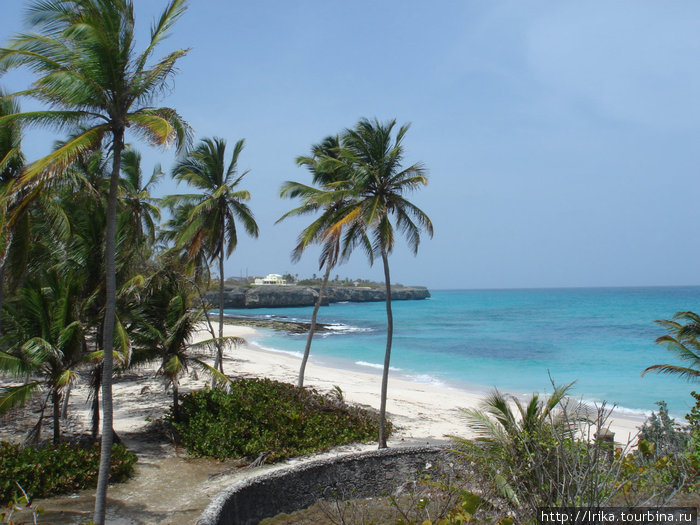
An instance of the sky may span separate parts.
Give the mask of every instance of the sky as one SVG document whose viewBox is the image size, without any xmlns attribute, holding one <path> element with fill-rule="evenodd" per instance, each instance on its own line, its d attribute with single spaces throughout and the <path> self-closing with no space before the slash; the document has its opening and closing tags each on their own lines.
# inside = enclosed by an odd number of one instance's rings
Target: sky
<svg viewBox="0 0 700 525">
<path fill-rule="evenodd" d="M 175 107 L 194 129 L 197 138 L 223 137 L 231 149 L 239 138 L 247 140 L 238 167 L 251 170 L 241 185 L 253 195 L 250 204 L 261 230 L 258 240 L 241 236 L 236 250 L 226 263 L 226 275 L 319 274 L 317 250 L 312 249 L 295 265 L 289 257 L 297 236 L 310 218 L 274 222 L 297 203 L 279 198 L 279 186 L 288 179 L 308 183 L 311 175 L 294 161 L 325 137 L 354 126 L 361 117 L 412 124 L 404 142 L 406 163 L 423 162 L 428 169 L 429 184 L 408 197 L 433 219 L 435 237 L 424 237 L 415 258 L 401 239 L 390 259 L 392 282 L 436 288 L 512 288 L 674 285 L 699 285 L 700 242 L 693 232 L 700 222 L 700 146 L 700 3 L 692 1 L 442 1 L 401 0 L 337 2 L 318 0 L 235 2 L 220 0 L 194 0 L 155 56 L 180 48 L 190 48 L 172 85 L 157 105 Z M 371 268 L 360 250 L 331 275 L 384 280 L 380 260 Z M 24 0 L 3 0 L 0 43 L 23 29 Z M 29 128 L 23 142 L 29 161 L 48 153 L 55 133 Z M 175 160 L 174 152 L 151 148 L 133 138 L 147 172 L 158 162 L 168 174 Z M 137 31 L 144 37 L 165 1 L 136 0 Z M 0 79 L 0 85 L 9 92 L 27 88 L 32 76 L 12 71 Z M 167 178 L 155 190 L 159 196 L 190 191 Z M 23 101 L 23 109 L 35 108 L 29 101 Z"/>
</svg>

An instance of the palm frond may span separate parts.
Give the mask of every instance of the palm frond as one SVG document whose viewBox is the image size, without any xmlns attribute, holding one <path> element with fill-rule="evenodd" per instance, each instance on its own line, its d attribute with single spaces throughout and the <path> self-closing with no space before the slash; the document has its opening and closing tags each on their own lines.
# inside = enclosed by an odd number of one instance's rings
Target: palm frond
<svg viewBox="0 0 700 525">
<path fill-rule="evenodd" d="M 34 381 L 18 386 L 11 386 L 0 389 L 0 415 L 4 414 L 11 409 L 24 404 L 30 400 L 36 393 L 38 389 L 42 386 L 42 382 L 38 381 Z"/>
</svg>

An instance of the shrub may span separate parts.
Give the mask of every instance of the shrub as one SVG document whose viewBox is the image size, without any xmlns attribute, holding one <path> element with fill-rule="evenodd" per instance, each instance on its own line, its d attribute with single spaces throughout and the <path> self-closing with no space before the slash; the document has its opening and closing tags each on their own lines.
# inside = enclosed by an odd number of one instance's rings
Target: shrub
<svg viewBox="0 0 700 525">
<path fill-rule="evenodd" d="M 312 389 L 301 389 L 290 384 L 264 379 L 240 379 L 231 384 L 228 392 L 218 389 L 207 389 L 182 396 L 179 422 L 173 422 L 181 441 L 191 454 L 222 459 L 235 457 L 262 458 L 269 462 L 326 449 L 336 445 L 374 439 L 378 433 L 378 418 L 369 411 L 346 405 L 338 391 L 331 395 L 323 395 Z M 172 412 L 169 417 L 173 421 Z"/>
<path fill-rule="evenodd" d="M 686 450 L 688 442 L 688 433 L 677 424 L 674 419 L 669 416 L 667 405 L 665 401 L 660 401 L 656 403 L 659 408 L 658 414 L 652 412 L 651 416 L 646 420 L 641 429 L 638 438 L 652 445 L 653 450 L 649 450 L 655 459 L 668 454 L 677 454 Z"/>
<path fill-rule="evenodd" d="M 688 445 L 688 456 L 692 466 L 694 468 L 696 475 L 700 469 L 700 394 L 692 390 L 691 394 L 695 400 L 695 404 L 689 413 L 684 417 L 688 423 L 689 442 Z"/>
<path fill-rule="evenodd" d="M 479 435 L 476 442 L 456 438 L 456 442 L 466 459 L 473 462 L 475 469 L 484 476 L 493 492 L 502 499 L 503 509 L 523 523 L 534 520 L 539 507 L 575 507 L 596 508 L 610 503 L 622 489 L 625 451 L 629 451 L 629 442 L 623 452 L 614 453 L 611 443 L 595 438 L 607 429 L 610 412 L 604 405 L 589 415 L 587 407 L 566 397 L 569 386 L 554 388 L 554 394 L 544 401 L 536 395 L 526 404 L 497 392 L 485 400 L 483 410 L 466 410 L 472 428 Z"/>
<path fill-rule="evenodd" d="M 23 448 L 19 445 L 0 441 L 0 505 L 5 505 L 23 496 L 19 486 L 32 498 L 44 497 L 96 486 L 100 459 L 100 449 L 97 443 L 87 447 L 69 444 L 49 445 L 36 448 L 32 447 Z M 110 481 L 117 482 L 126 480 L 133 471 L 137 457 L 121 445 L 114 445 L 112 452 Z"/>
<path fill-rule="evenodd" d="M 696 404 L 685 417 L 689 424 L 684 429 L 670 417 L 664 401 L 657 402 L 659 409 L 658 414 L 652 413 L 640 430 L 638 447 L 634 454 L 626 459 L 625 469 L 627 473 L 638 473 L 637 480 L 626 483 L 626 493 L 633 492 L 638 496 L 644 496 L 655 504 L 664 503 L 680 492 L 692 492 L 697 490 L 700 461 L 698 446 L 700 442 L 700 396 L 693 392 Z"/>
</svg>

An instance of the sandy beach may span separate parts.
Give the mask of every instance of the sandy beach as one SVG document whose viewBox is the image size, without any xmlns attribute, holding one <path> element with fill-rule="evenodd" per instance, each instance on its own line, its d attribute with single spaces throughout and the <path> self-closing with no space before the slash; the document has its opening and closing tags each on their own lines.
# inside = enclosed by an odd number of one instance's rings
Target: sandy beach
<svg viewBox="0 0 700 525">
<path fill-rule="evenodd" d="M 161 379 L 156 376 L 157 364 L 129 372 L 114 380 L 115 429 L 127 447 L 139 456 L 135 476 L 126 483 L 114 485 L 109 492 L 108 522 L 126 525 L 152 523 L 170 524 L 192 522 L 219 491 L 253 472 L 234 461 L 224 462 L 189 457 L 185 451 L 151 435 L 152 424 L 166 413 L 171 403 L 171 394 L 165 390 Z M 390 376 L 387 406 L 388 416 L 397 428 L 387 443 L 390 447 L 448 440 L 449 435 L 471 437 L 462 413 L 463 408 L 477 408 L 486 395 L 420 383 L 394 374 Z M 262 377 L 296 383 L 300 359 L 290 354 L 261 349 L 252 342 L 226 352 L 224 364 L 226 375 Z M 337 386 L 341 388 L 346 401 L 375 408 L 379 408 L 380 374 L 321 366 L 313 361 L 313 355 L 307 366 L 305 385 L 326 392 Z M 94 499 L 94 491 L 86 490 L 76 494 L 37 501 L 48 512 L 43 518 L 62 523 L 79 523 L 89 519 Z M 63 427 L 75 433 L 89 432 L 90 417 L 86 385 L 79 385 L 71 392 L 70 417 Z M 625 442 L 635 435 L 643 420 L 641 416 L 615 414 L 611 427 L 617 442 Z M 257 330 L 244 326 L 224 325 L 224 335 L 254 340 Z M 183 377 L 180 387 L 182 393 L 203 387 L 209 378 L 200 374 Z M 325 453 L 333 455 L 376 448 L 376 442 L 342 447 Z M 7 427 L 0 430 L 0 439 L 6 439 L 12 432 L 15 438 L 21 429 Z M 260 466 L 256 471 L 280 468 L 281 464 Z M 198 339 L 210 338 L 210 334 L 204 329 L 197 334 Z M 34 414 L 27 414 L 25 425 L 34 422 Z M 309 457 L 296 459 L 290 463 L 308 461 Z M 187 485 L 178 482 L 184 475 L 188 480 Z"/>
<path fill-rule="evenodd" d="M 463 409 L 479 407 L 487 392 L 475 393 L 413 381 L 396 373 L 390 373 L 387 406 L 388 416 L 399 429 L 389 441 L 389 445 L 397 445 L 406 440 L 440 440 L 452 435 L 471 437 L 462 413 Z M 347 401 L 375 408 L 379 408 L 380 372 L 374 373 L 321 366 L 314 362 L 312 346 L 312 354 L 306 368 L 305 385 L 324 391 L 330 390 L 336 385 L 341 388 Z M 254 344 L 249 344 L 234 351 L 231 357 L 235 359 L 227 373 L 263 377 L 296 383 L 300 359 L 287 353 L 264 350 Z M 610 428 L 615 434 L 616 441 L 625 442 L 636 435 L 638 427 L 643 423 L 645 417 L 633 414 L 617 412 L 612 417 Z M 225 325 L 226 335 L 237 335 L 254 340 L 255 332 L 252 328 Z"/>
</svg>

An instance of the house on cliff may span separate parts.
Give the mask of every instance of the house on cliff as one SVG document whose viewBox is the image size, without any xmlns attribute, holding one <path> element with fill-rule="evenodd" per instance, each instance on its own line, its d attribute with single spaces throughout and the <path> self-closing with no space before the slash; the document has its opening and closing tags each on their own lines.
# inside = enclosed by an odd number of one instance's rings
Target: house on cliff
<svg viewBox="0 0 700 525">
<path fill-rule="evenodd" d="M 269 274 L 264 278 L 256 278 L 253 284 L 256 285 L 286 285 L 287 283 L 285 279 L 283 279 L 281 275 L 277 274 Z"/>
</svg>

